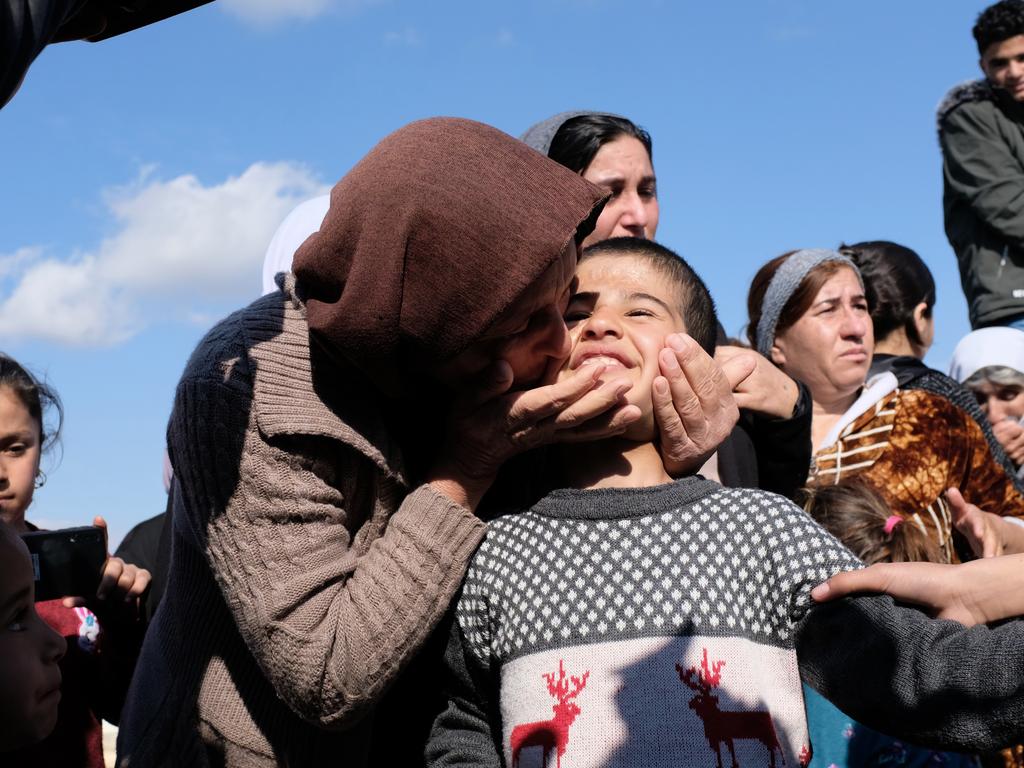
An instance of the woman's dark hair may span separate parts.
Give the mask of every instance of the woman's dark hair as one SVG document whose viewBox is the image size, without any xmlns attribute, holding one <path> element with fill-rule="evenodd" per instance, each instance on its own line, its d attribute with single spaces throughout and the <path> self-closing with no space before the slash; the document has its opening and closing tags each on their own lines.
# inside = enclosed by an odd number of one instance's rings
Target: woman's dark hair
<svg viewBox="0 0 1024 768">
<path fill-rule="evenodd" d="M 637 257 L 645 259 L 663 274 L 676 288 L 678 308 L 688 333 L 709 355 L 714 355 L 718 323 L 714 302 L 704 282 L 684 259 L 671 250 L 651 240 L 629 237 L 618 237 L 602 241 L 586 249 L 580 257 L 580 263 L 595 257 Z"/>
<path fill-rule="evenodd" d="M 817 294 L 828 280 L 841 270 L 850 266 L 841 262 L 826 261 L 811 269 L 791 296 L 780 315 L 774 331 L 776 338 L 797 322 L 812 305 Z M 752 347 L 757 350 L 758 344 L 756 336 L 762 313 L 765 295 L 773 277 L 785 261 L 797 251 L 793 250 L 776 257 L 761 267 L 752 281 L 748 296 L 748 318 L 747 335 Z"/>
<path fill-rule="evenodd" d="M 46 451 L 53 447 L 58 441 L 63 422 L 63 408 L 58 395 L 54 390 L 39 380 L 14 359 L 0 352 L 0 389 L 9 389 L 24 405 L 33 419 L 39 424 L 41 450 Z M 48 423 L 44 417 L 51 413 L 55 414 L 55 423 Z"/>
<path fill-rule="evenodd" d="M 940 548 L 914 520 L 895 516 L 883 498 L 873 487 L 862 481 L 854 479 L 814 489 L 804 489 L 803 505 L 807 513 L 838 539 L 859 558 L 868 564 L 883 562 L 948 562 Z"/>
<path fill-rule="evenodd" d="M 1024 0 L 1002 0 L 983 10 L 979 15 L 972 30 L 980 54 L 983 55 L 989 46 L 1019 35 L 1024 34 Z"/>
<path fill-rule="evenodd" d="M 623 136 L 635 138 L 643 144 L 653 164 L 652 143 L 650 135 L 631 121 L 622 117 L 600 114 L 586 114 L 566 120 L 554 135 L 547 156 L 578 174 L 584 173 L 598 151 L 603 145 Z"/>
<path fill-rule="evenodd" d="M 931 317 L 936 298 L 936 289 L 932 274 L 918 254 L 909 248 L 887 241 L 868 241 L 850 245 L 840 245 L 840 252 L 850 257 L 859 268 L 865 285 L 865 291 L 877 343 L 902 328 L 910 341 L 918 345 L 924 344 L 918 333 L 913 316 L 915 307 L 922 302 L 926 304 L 924 317 Z"/>
</svg>

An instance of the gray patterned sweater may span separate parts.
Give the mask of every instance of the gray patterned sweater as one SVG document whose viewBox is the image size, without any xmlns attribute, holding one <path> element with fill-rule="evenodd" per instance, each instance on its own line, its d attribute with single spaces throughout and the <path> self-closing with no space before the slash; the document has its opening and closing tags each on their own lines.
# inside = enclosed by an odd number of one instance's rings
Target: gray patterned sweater
<svg viewBox="0 0 1024 768">
<path fill-rule="evenodd" d="M 563 765 L 567 768 L 587 766 L 721 766 L 719 758 L 743 765 L 806 765 L 810 756 L 800 677 L 863 721 L 939 745 L 978 749 L 1010 742 L 1020 733 L 1024 707 L 1024 630 L 1018 621 L 993 630 L 931 620 L 884 597 L 863 597 L 811 610 L 810 588 L 834 573 L 861 565 L 849 552 L 790 501 L 758 490 L 729 489 L 696 476 L 653 488 L 554 491 L 526 513 L 495 520 L 472 561 L 458 604 L 446 661 L 450 669 L 449 707 L 436 721 L 426 755 L 431 766 Z"/>
</svg>

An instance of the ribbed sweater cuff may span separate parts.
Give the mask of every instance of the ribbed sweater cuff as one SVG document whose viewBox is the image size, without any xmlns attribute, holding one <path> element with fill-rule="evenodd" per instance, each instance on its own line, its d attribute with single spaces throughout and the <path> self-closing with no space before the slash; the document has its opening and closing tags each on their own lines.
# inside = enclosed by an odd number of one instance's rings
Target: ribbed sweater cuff
<svg viewBox="0 0 1024 768">
<path fill-rule="evenodd" d="M 392 524 L 399 524 L 405 534 L 415 540 L 423 550 L 435 551 L 441 564 L 447 566 L 460 566 L 454 575 L 446 567 L 447 581 L 453 579 L 460 584 L 468 561 L 484 536 L 486 525 L 470 511 L 426 483 L 409 494 L 403 503 L 402 508 L 392 519 Z"/>
</svg>

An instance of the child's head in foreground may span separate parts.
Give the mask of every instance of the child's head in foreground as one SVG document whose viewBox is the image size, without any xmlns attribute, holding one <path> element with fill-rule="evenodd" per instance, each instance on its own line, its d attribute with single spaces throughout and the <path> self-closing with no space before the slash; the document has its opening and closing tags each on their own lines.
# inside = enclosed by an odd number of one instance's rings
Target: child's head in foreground
<svg viewBox="0 0 1024 768">
<path fill-rule="evenodd" d="M 885 501 L 873 487 L 855 478 L 838 484 L 805 490 L 807 496 L 804 506 L 808 514 L 845 545 L 860 559 L 868 565 L 883 562 L 949 562 L 941 550 L 915 520 L 895 515 Z"/>
<path fill-rule="evenodd" d="M 58 664 L 66 649 L 65 640 L 39 617 L 35 609 L 33 568 L 28 550 L 12 527 L 0 521 L 0 692 L 0 752 L 13 750 L 40 741 L 52 731 L 56 723 L 60 696 L 61 674 Z"/>
<path fill-rule="evenodd" d="M 607 366 L 605 378 L 626 376 L 633 385 L 624 398 L 641 409 L 643 417 L 629 427 L 624 437 L 638 442 L 654 440 L 656 433 L 652 400 L 652 388 L 655 377 L 661 375 L 658 357 L 670 333 L 688 333 L 709 355 L 714 353 L 717 325 L 714 303 L 704 283 L 684 260 L 672 251 L 652 241 L 626 237 L 607 240 L 585 249 L 575 271 L 578 283 L 564 316 L 571 336 L 571 352 L 559 375 L 563 376 L 586 365 L 603 364 Z"/>
</svg>

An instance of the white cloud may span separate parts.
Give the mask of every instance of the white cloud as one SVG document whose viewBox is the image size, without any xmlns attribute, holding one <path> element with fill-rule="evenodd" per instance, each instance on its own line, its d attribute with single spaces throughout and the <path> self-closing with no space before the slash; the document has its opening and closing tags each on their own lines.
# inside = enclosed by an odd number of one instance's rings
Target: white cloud
<svg viewBox="0 0 1024 768">
<path fill-rule="evenodd" d="M 36 247 L 24 247 L 10 254 L 0 254 L 0 280 L 11 274 L 21 271 L 30 263 L 40 257 L 43 253 L 43 249 Z"/>
<path fill-rule="evenodd" d="M 65 258 L 43 255 L 39 248 L 23 248 L 8 256 L 0 256 L 0 338 L 19 340 L 34 338 L 81 346 L 105 346 L 125 341 L 155 319 L 171 317 L 188 321 L 204 315 L 208 303 L 237 303 L 258 295 L 260 270 L 265 250 L 278 224 L 301 201 L 325 192 L 327 188 L 306 168 L 292 163 L 255 163 L 238 176 L 206 187 L 192 174 L 162 181 L 146 170 L 135 184 L 106 192 L 105 199 L 116 225 L 114 233 L 92 250 L 75 253 Z"/>
<path fill-rule="evenodd" d="M 354 11 L 366 6 L 374 4 L 377 0 L 220 0 L 218 5 L 227 12 L 251 24 L 266 26 L 290 20 L 309 20 L 333 11 Z"/>
</svg>

